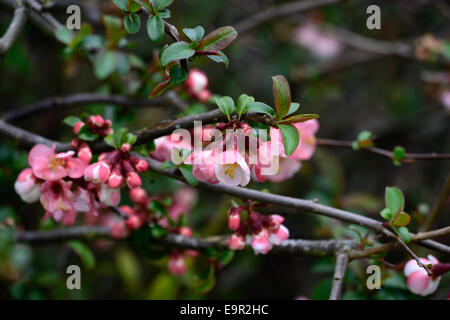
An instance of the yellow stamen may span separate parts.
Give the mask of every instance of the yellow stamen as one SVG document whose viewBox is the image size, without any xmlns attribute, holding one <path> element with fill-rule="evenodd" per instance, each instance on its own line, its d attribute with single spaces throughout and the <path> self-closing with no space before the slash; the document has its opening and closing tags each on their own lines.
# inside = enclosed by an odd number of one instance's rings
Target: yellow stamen
<svg viewBox="0 0 450 320">
<path fill-rule="evenodd" d="M 52 157 L 51 157 L 49 165 L 52 170 L 53 170 L 57 168 L 65 165 L 65 160 L 60 158 Z"/>
<path fill-rule="evenodd" d="M 234 172 L 235 168 L 239 166 L 239 164 L 235 163 L 231 164 L 226 164 L 224 165 L 225 167 L 226 168 L 224 172 L 226 176 L 227 175 L 230 176 L 231 179 L 234 179 Z"/>
</svg>

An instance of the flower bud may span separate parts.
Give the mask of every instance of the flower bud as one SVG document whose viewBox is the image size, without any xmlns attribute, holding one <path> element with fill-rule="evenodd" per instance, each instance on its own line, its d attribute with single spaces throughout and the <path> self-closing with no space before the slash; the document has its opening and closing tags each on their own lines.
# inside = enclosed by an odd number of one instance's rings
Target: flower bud
<svg viewBox="0 0 450 320">
<path fill-rule="evenodd" d="M 125 225 L 126 224 L 122 221 L 116 221 L 111 227 L 109 232 L 110 232 L 111 237 L 112 237 L 116 239 L 123 239 L 129 236 L 129 232 Z"/>
<path fill-rule="evenodd" d="M 205 89 L 196 94 L 195 97 L 197 99 L 200 101 L 205 102 L 209 101 L 209 100 L 211 97 L 211 93 L 210 91 Z"/>
<path fill-rule="evenodd" d="M 127 153 L 131 151 L 132 149 L 132 148 L 131 144 L 127 143 L 123 143 L 120 149 L 123 153 Z"/>
<path fill-rule="evenodd" d="M 107 181 L 110 174 L 110 168 L 108 164 L 107 165 L 104 161 L 100 161 L 95 163 L 94 163 L 87 167 L 84 172 L 84 176 L 85 180 L 98 184 L 99 183 L 104 183 Z"/>
<path fill-rule="evenodd" d="M 143 159 L 139 159 L 135 165 L 135 167 L 137 171 L 142 173 L 147 171 L 149 167 L 147 162 L 144 160 Z"/>
<path fill-rule="evenodd" d="M 146 206 L 146 205 L 148 201 L 148 197 L 146 192 L 143 188 L 137 187 L 132 189 L 131 189 L 129 193 L 131 200 L 136 203 Z"/>
<path fill-rule="evenodd" d="M 78 158 L 79 158 L 88 163 L 91 161 L 92 157 L 92 152 L 90 148 L 87 144 L 88 143 L 83 142 L 78 149 Z"/>
<path fill-rule="evenodd" d="M 181 227 L 180 227 L 178 231 L 180 232 L 178 233 L 186 237 L 192 237 L 192 231 L 189 227 L 183 226 Z"/>
<path fill-rule="evenodd" d="M 121 172 L 121 168 L 119 164 L 116 164 L 113 168 L 113 169 L 108 179 L 108 186 L 111 188 L 119 188 L 123 182 L 124 180 L 123 174 L 122 176 Z"/>
<path fill-rule="evenodd" d="M 245 247 L 245 236 L 241 234 L 236 232 L 230 238 L 228 244 L 229 249 L 234 250 L 243 250 Z"/>
<path fill-rule="evenodd" d="M 98 115 L 93 115 L 87 118 L 86 124 L 91 128 L 96 128 L 94 127 L 100 128 L 104 126 L 105 122 L 105 121 L 102 116 Z"/>
<path fill-rule="evenodd" d="M 142 181 L 138 174 L 136 172 L 132 171 L 127 173 L 126 182 L 129 188 L 131 189 L 139 187 L 142 185 Z"/>
<path fill-rule="evenodd" d="M 14 186 L 16 191 L 24 202 L 29 203 L 33 203 L 39 200 L 41 194 L 40 191 L 40 184 L 36 182 L 38 181 L 33 175 L 32 168 L 28 168 L 21 171 L 16 181 Z"/>
<path fill-rule="evenodd" d="M 100 202 L 108 206 L 115 206 L 119 204 L 121 197 L 120 193 L 120 189 L 113 189 L 109 187 L 105 184 L 102 184 L 99 193 L 98 191 L 98 195 Z"/>
<path fill-rule="evenodd" d="M 284 225 L 280 225 L 277 231 L 270 234 L 269 240 L 272 244 L 279 245 L 280 245 L 289 238 L 289 231 Z"/>
<path fill-rule="evenodd" d="M 129 216 L 128 219 L 126 219 L 125 223 L 128 229 L 133 230 L 139 229 L 142 225 L 142 222 L 138 215 L 132 214 L 134 215 Z"/>
<path fill-rule="evenodd" d="M 185 82 L 185 85 L 189 92 L 189 93 L 193 94 L 197 94 L 201 92 L 203 90 L 207 88 L 208 84 L 208 78 L 205 73 L 198 69 L 191 69 L 189 72 L 188 77 Z"/>
<path fill-rule="evenodd" d="M 85 124 L 81 121 L 80 121 L 76 123 L 73 128 L 73 131 L 75 135 L 78 135 L 81 129 L 84 125 Z"/>
<path fill-rule="evenodd" d="M 268 231 L 264 228 L 262 228 L 259 232 L 255 233 L 252 234 L 252 236 L 251 245 L 256 255 L 257 254 L 265 254 L 270 251 L 271 247 L 271 244 L 269 240 Z"/>
<path fill-rule="evenodd" d="M 181 254 L 177 253 L 173 254 L 170 254 L 169 257 L 168 262 L 168 266 L 169 272 L 176 276 L 182 276 L 186 273 L 187 269 L 184 258 Z"/>
<path fill-rule="evenodd" d="M 265 224 L 269 232 L 277 232 L 281 224 L 284 220 L 284 219 L 282 216 L 278 215 L 270 215 L 269 220 L 268 218 L 268 223 Z"/>
<path fill-rule="evenodd" d="M 233 207 L 229 210 L 228 225 L 229 229 L 234 231 L 238 229 L 240 224 L 241 212 L 240 208 L 234 207 Z"/>
</svg>

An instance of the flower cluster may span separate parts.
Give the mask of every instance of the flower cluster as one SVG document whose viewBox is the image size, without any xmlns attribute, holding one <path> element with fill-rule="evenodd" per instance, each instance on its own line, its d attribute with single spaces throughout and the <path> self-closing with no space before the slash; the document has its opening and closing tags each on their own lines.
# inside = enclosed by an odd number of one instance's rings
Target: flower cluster
<svg viewBox="0 0 450 320">
<path fill-rule="evenodd" d="M 228 245 L 231 250 L 241 250 L 245 248 L 247 237 L 249 235 L 251 246 L 256 254 L 266 254 L 271 250 L 273 245 L 279 245 L 289 238 L 289 231 L 282 223 L 285 219 L 279 215 L 274 215 L 266 216 L 250 209 L 247 210 L 250 212 L 246 218 L 241 217 L 244 210 L 244 207 L 233 207 L 229 209 L 228 226 L 230 230 L 235 231 L 233 235 L 230 237 Z"/>
<path fill-rule="evenodd" d="M 211 96 L 211 92 L 207 89 L 209 82 L 207 75 L 199 69 L 190 69 L 187 79 L 184 83 L 186 90 L 191 97 L 197 100 L 205 102 L 209 100 Z"/>
<path fill-rule="evenodd" d="M 111 129 L 112 124 L 111 120 L 105 119 L 99 115 L 92 115 L 87 118 L 85 122 L 81 121 L 76 122 L 73 128 L 74 134 L 79 135 L 84 126 L 88 128 L 91 133 L 96 134 L 101 137 L 106 137 L 114 132 L 112 128 Z"/>
</svg>

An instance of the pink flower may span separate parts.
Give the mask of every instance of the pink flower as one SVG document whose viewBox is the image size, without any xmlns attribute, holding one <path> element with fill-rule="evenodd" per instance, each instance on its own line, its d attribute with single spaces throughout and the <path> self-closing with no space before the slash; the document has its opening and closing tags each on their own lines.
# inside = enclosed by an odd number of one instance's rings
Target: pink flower
<svg viewBox="0 0 450 320">
<path fill-rule="evenodd" d="M 155 150 L 149 154 L 155 159 L 159 161 L 170 161 L 172 158 L 172 153 L 174 148 L 192 150 L 192 146 L 190 141 L 185 141 L 182 135 L 173 133 L 175 134 L 161 137 L 154 140 L 155 146 Z"/>
<path fill-rule="evenodd" d="M 44 145 L 38 144 L 32 148 L 29 154 L 28 161 L 33 171 L 34 176 L 40 179 L 50 181 L 55 181 L 68 176 L 71 178 L 79 178 L 82 176 L 88 162 L 72 157 L 76 153 L 73 151 L 67 151 L 69 152 L 55 154 L 55 144 L 52 149 Z"/>
<path fill-rule="evenodd" d="M 184 187 L 176 191 L 174 198 L 173 204 L 168 208 L 168 214 L 170 218 L 174 221 L 178 221 L 181 215 L 187 215 L 192 209 L 197 201 L 198 196 L 197 192 L 194 188 L 188 187 Z"/>
<path fill-rule="evenodd" d="M 123 239 L 129 236 L 130 232 L 129 231 L 125 225 L 125 223 L 122 219 L 121 221 L 118 221 L 114 222 L 110 228 L 110 234 L 113 238 L 118 239 Z"/>
<path fill-rule="evenodd" d="M 443 91 L 442 91 L 440 96 L 440 100 L 442 104 L 446 109 L 446 110 L 450 112 L 450 90 L 445 90 Z"/>
<path fill-rule="evenodd" d="M 263 176 L 273 182 L 278 183 L 282 182 L 291 178 L 300 170 L 301 166 L 301 162 L 288 158 L 280 158 L 279 161 L 280 161 L 278 171 L 276 174 Z"/>
<path fill-rule="evenodd" d="M 427 273 L 423 268 L 419 266 L 415 260 L 411 259 L 406 264 L 404 268 L 404 273 L 407 278 L 407 286 L 410 291 L 416 294 L 424 296 L 429 295 L 435 292 L 442 277 L 438 277 L 435 279 L 427 274 Z M 430 264 L 435 265 L 440 262 L 432 255 L 428 255 L 428 259 L 420 258 L 421 262 L 426 265 Z"/>
<path fill-rule="evenodd" d="M 241 250 L 245 248 L 246 236 L 239 233 L 235 232 L 230 238 L 228 244 L 229 249 L 232 250 Z"/>
<path fill-rule="evenodd" d="M 33 203 L 39 200 L 41 194 L 40 191 L 41 186 L 37 179 L 34 176 L 31 168 L 27 168 L 22 171 L 19 175 L 16 181 L 14 186 L 16 191 L 24 202 Z"/>
<path fill-rule="evenodd" d="M 56 221 L 62 221 L 66 225 L 70 225 L 74 223 L 76 218 L 76 210 L 74 204 L 75 197 L 70 189 L 71 185 L 71 182 L 66 182 L 62 180 L 56 181 L 48 181 L 42 184 L 40 201 L 46 212 L 44 219 L 46 220 L 51 217 Z"/>
<path fill-rule="evenodd" d="M 193 165 L 193 172 L 192 170 L 193 175 L 196 179 L 210 183 L 217 183 L 218 181 L 215 171 L 216 161 L 215 156 L 215 150 L 207 150 L 209 151 L 192 152 L 184 161 L 184 163 Z"/>
<path fill-rule="evenodd" d="M 171 253 L 169 256 L 168 262 L 168 266 L 169 272 L 176 276 L 182 276 L 186 273 L 187 269 L 184 257 L 179 253 L 177 252 L 175 253 Z"/>
<path fill-rule="evenodd" d="M 142 185 L 142 181 L 140 177 L 136 172 L 132 171 L 130 172 L 128 172 L 126 176 L 126 182 L 128 186 L 130 189 L 134 188 L 139 187 Z"/>
<path fill-rule="evenodd" d="M 240 224 L 241 212 L 240 208 L 234 207 L 233 207 L 229 210 L 228 225 L 229 229 L 234 231 L 238 229 Z"/>
<path fill-rule="evenodd" d="M 132 201 L 138 204 L 140 204 L 146 207 L 149 200 L 149 199 L 146 192 L 143 188 L 137 187 L 139 188 L 134 188 L 130 190 L 129 194 Z"/>
<path fill-rule="evenodd" d="M 276 214 L 272 215 L 270 215 L 269 220 L 266 226 L 269 232 L 277 232 L 281 224 L 284 220 L 285 219 L 281 216 Z"/>
<path fill-rule="evenodd" d="M 109 185 L 104 184 L 100 185 L 100 190 L 98 191 L 98 195 L 100 202 L 107 206 L 115 206 L 119 204 L 121 198 L 120 189 L 117 189 L 119 188 L 114 189 L 107 186 Z"/>
<path fill-rule="evenodd" d="M 330 35 L 320 30 L 316 24 L 309 22 L 299 26 L 295 31 L 294 37 L 294 42 L 307 48 L 320 58 L 331 58 L 339 54 L 342 50 L 342 46 L 340 42 Z"/>
<path fill-rule="evenodd" d="M 238 185 L 245 186 L 249 183 L 250 179 L 250 170 L 244 158 L 236 151 L 225 151 L 217 156 L 217 160 L 215 166 L 215 174 L 217 178 L 220 182 L 230 186 L 236 186 Z"/>
<path fill-rule="evenodd" d="M 268 253 L 271 249 L 272 248 L 271 243 L 269 240 L 269 233 L 266 228 L 262 228 L 259 232 L 252 235 L 251 245 L 256 255 L 257 254 L 264 254 Z"/>
<path fill-rule="evenodd" d="M 111 170 L 109 165 L 104 161 L 98 161 L 88 166 L 84 171 L 84 177 L 86 181 L 89 181 L 95 183 L 95 184 L 104 183 L 108 180 L 110 173 Z"/>
<path fill-rule="evenodd" d="M 78 149 L 77 156 L 78 154 L 78 158 L 86 162 L 87 164 L 90 163 L 90 162 L 92 158 L 92 152 L 90 148 L 87 144 L 88 143 L 83 142 Z"/>
<path fill-rule="evenodd" d="M 289 231 L 284 225 L 280 225 L 277 231 L 275 232 L 270 233 L 269 239 L 270 243 L 276 245 L 280 245 L 289 238 Z"/>
</svg>

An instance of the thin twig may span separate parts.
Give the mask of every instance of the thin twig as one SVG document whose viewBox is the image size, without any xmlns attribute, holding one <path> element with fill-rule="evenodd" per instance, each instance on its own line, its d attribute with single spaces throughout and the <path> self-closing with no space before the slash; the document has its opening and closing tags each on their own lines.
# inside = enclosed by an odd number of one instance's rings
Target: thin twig
<svg viewBox="0 0 450 320">
<path fill-rule="evenodd" d="M 445 204 L 448 200 L 450 195 L 450 174 L 448 174 L 446 180 L 442 189 L 430 213 L 427 217 L 421 229 L 421 230 L 426 231 L 430 229 L 433 225 L 442 209 L 443 209 Z"/>
<path fill-rule="evenodd" d="M 0 39 L 0 58 L 5 55 L 10 49 L 18 37 L 26 21 L 28 13 L 21 0 L 15 0 L 14 3 L 16 7 L 14 11 L 14 15 L 12 20 L 7 30 L 4 35 Z"/>
<path fill-rule="evenodd" d="M 339 300 L 341 296 L 342 293 L 343 283 L 348 262 L 348 257 L 346 253 L 340 252 L 336 254 L 335 272 L 334 270 L 334 273 L 332 287 L 329 300 Z"/>
</svg>

